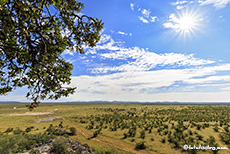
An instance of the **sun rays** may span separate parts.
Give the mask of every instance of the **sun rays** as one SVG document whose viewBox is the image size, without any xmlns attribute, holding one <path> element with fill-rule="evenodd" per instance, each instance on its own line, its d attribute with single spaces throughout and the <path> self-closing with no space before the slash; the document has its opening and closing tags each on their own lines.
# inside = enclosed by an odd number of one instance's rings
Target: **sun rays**
<svg viewBox="0 0 230 154">
<path fill-rule="evenodd" d="M 172 13 L 169 17 L 168 21 L 162 25 L 166 28 L 170 28 L 176 37 L 177 36 L 183 37 L 185 38 L 190 37 L 193 35 L 195 35 L 195 32 L 200 30 L 201 26 L 201 23 L 202 19 L 201 14 L 197 11 L 199 10 L 190 10 L 190 12 L 187 8 L 186 10 L 179 13 L 178 11 L 176 14 Z"/>
</svg>

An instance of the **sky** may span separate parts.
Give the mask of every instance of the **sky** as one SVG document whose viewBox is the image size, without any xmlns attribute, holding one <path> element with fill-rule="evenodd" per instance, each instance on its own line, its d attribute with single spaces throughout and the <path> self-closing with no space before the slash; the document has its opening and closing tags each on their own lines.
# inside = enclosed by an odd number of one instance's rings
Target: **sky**
<svg viewBox="0 0 230 154">
<path fill-rule="evenodd" d="M 100 18 L 104 23 L 104 27 L 101 33 L 101 38 L 96 47 L 92 48 L 85 47 L 85 54 L 79 54 L 75 51 L 71 51 L 65 50 L 62 56 L 68 61 L 73 63 L 74 67 L 71 77 L 72 81 L 70 85 L 77 87 L 76 93 L 66 98 L 62 98 L 57 101 L 123 101 L 156 102 L 173 101 L 186 102 L 230 102 L 230 28 L 230 0 L 196 0 L 192 1 L 180 0 L 120 0 L 83 0 L 85 7 L 80 14 Z M 7 100 L 26 101 L 26 88 L 22 88 L 14 91 L 6 96 L 1 96 L 0 100 Z"/>
</svg>

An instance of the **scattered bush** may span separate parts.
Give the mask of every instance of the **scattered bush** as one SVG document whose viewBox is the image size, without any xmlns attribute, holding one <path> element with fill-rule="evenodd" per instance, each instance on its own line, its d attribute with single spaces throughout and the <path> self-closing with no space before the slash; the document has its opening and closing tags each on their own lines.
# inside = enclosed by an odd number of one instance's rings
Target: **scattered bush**
<svg viewBox="0 0 230 154">
<path fill-rule="evenodd" d="M 145 130 L 142 130 L 140 133 L 140 138 L 144 139 L 145 137 Z"/>
<path fill-rule="evenodd" d="M 161 140 L 162 143 L 165 143 L 166 141 L 165 137 L 164 139 L 163 137 Z"/>
<path fill-rule="evenodd" d="M 144 141 L 141 142 L 137 143 L 136 144 L 135 149 L 138 150 L 146 149 L 146 146 Z"/>
<path fill-rule="evenodd" d="M 216 132 L 220 131 L 219 130 L 218 126 L 219 125 L 215 124 L 213 130 Z"/>
<path fill-rule="evenodd" d="M 70 133 L 73 135 L 76 135 L 76 129 L 77 128 L 73 127 L 68 128 L 70 129 Z"/>
<path fill-rule="evenodd" d="M 56 154 L 68 154 L 68 148 L 66 140 L 65 140 L 61 138 L 57 138 L 52 144 L 51 151 L 52 152 Z"/>
<path fill-rule="evenodd" d="M 13 130 L 13 128 L 6 128 L 8 129 L 4 132 L 7 133 L 14 131 Z"/>
<path fill-rule="evenodd" d="M 93 138 L 97 137 L 98 135 L 101 131 L 101 129 L 94 131 L 93 136 Z"/>
<path fill-rule="evenodd" d="M 15 135 L 22 134 L 23 132 L 21 129 L 17 128 L 14 130 L 13 131 L 14 136 Z"/>
</svg>

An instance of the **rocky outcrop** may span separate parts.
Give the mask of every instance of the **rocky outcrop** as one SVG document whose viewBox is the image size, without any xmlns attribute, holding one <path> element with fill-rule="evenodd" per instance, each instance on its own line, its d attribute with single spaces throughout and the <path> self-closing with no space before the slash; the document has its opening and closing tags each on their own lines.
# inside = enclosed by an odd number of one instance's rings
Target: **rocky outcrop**
<svg viewBox="0 0 230 154">
<path fill-rule="evenodd" d="M 93 154 L 92 149 L 86 145 L 82 145 L 80 142 L 76 141 L 72 141 L 68 138 L 62 137 L 56 137 L 56 138 L 48 140 L 46 142 L 36 145 L 38 146 L 30 150 L 26 151 L 22 153 L 16 153 L 19 154 L 28 154 L 32 153 L 45 154 L 55 154 L 51 152 L 50 152 L 52 147 L 52 143 L 57 139 L 60 138 L 67 141 L 68 149 L 68 154 Z"/>
</svg>

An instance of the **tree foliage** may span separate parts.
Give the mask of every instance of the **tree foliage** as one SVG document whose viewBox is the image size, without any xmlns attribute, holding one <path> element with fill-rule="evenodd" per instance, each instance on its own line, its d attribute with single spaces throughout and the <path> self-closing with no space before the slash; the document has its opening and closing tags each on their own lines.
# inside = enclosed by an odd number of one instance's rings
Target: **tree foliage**
<svg viewBox="0 0 230 154">
<path fill-rule="evenodd" d="M 85 15 L 80 15 L 81 8 L 84 8 L 84 4 L 73 0 L 7 0 L 9 1 L 2 0 L 0 4 L 0 94 L 5 95 L 18 87 L 28 86 L 29 91 L 26 96 L 29 99 L 34 100 L 28 108 L 32 109 L 38 105 L 40 99 L 57 99 L 63 96 L 67 97 L 69 94 L 73 94 L 76 88 L 68 86 L 71 80 L 71 70 L 73 69 L 73 65 L 65 60 L 61 55 L 64 50 L 73 50 L 82 54 L 84 53 L 84 46 L 94 47 L 100 39 L 100 31 L 103 27 L 102 21 Z"/>
</svg>

